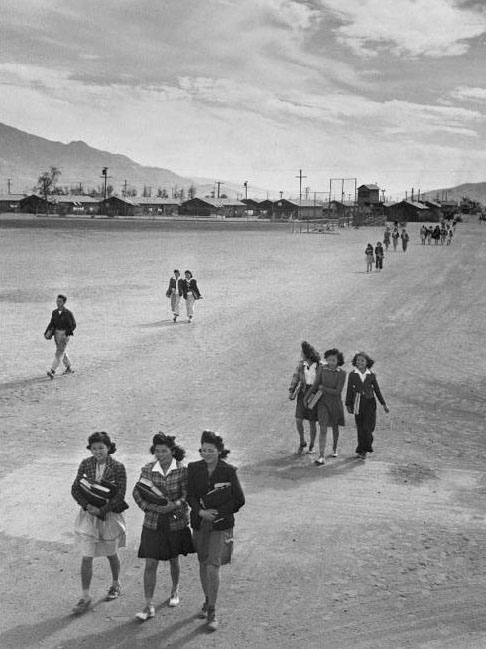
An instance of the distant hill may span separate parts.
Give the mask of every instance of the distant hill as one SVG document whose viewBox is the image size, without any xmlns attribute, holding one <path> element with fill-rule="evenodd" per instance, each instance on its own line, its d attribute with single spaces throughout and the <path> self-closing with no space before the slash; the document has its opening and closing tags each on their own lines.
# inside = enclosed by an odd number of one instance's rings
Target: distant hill
<svg viewBox="0 0 486 649">
<path fill-rule="evenodd" d="M 486 182 L 482 182 L 478 183 L 466 183 L 453 187 L 434 190 L 422 193 L 420 198 L 434 200 L 438 197 L 441 200 L 447 199 L 460 201 L 461 197 L 467 197 L 475 201 L 478 201 L 484 205 L 486 205 Z"/>
<path fill-rule="evenodd" d="M 60 169 L 62 173 L 57 184 L 61 186 L 73 187 L 82 183 L 84 191 L 102 185 L 101 171 L 103 167 L 109 167 L 108 183 L 114 186 L 115 193 L 119 193 L 126 178 L 129 187 L 136 187 L 140 196 L 144 185 L 152 186 L 152 195 L 155 195 L 159 187 L 164 188 L 170 193 L 172 187 L 188 189 L 194 182 L 199 196 L 207 195 L 214 188 L 214 182 L 209 179 L 196 180 L 178 175 L 167 169 L 140 165 L 124 155 L 116 154 L 94 148 L 81 141 L 75 141 L 65 144 L 27 133 L 16 128 L 0 123 L 0 193 L 7 193 L 7 179 L 11 179 L 11 193 L 31 192 L 41 172 L 54 166 Z M 228 182 L 221 186 L 221 192 L 226 191 L 232 198 L 235 194 L 237 185 Z"/>
</svg>

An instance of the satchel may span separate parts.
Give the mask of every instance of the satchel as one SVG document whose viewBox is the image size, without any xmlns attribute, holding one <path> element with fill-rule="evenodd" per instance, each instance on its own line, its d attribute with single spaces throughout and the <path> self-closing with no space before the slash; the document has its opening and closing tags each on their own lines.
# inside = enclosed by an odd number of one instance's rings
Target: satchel
<svg viewBox="0 0 486 649">
<path fill-rule="evenodd" d="M 230 483 L 222 483 L 221 486 L 216 487 L 200 498 L 200 504 L 205 509 L 218 508 L 232 501 L 232 489 Z"/>
<path fill-rule="evenodd" d="M 52 339 L 54 331 L 52 328 L 48 328 L 44 334 L 44 338 L 47 340 L 48 340 Z"/>
</svg>

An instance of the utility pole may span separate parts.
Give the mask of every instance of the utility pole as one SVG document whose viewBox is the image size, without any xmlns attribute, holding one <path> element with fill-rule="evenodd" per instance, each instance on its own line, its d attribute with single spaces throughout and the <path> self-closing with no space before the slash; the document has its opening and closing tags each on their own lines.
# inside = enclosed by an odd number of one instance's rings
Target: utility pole
<svg viewBox="0 0 486 649">
<path fill-rule="evenodd" d="M 127 195 L 127 181 L 125 178 L 123 188 L 123 195 L 126 199 Z"/>
<path fill-rule="evenodd" d="M 216 181 L 217 189 L 217 197 L 219 200 L 220 196 L 220 186 L 225 183 L 221 181 Z"/>
<path fill-rule="evenodd" d="M 106 200 L 107 196 L 107 185 L 108 171 L 108 167 L 103 167 L 102 170 L 102 176 L 104 179 L 104 200 Z"/>
<path fill-rule="evenodd" d="M 307 178 L 307 176 L 302 175 L 302 171 L 300 168 L 298 176 L 295 176 L 295 178 L 299 178 L 299 201 L 301 205 L 302 197 L 302 180 L 305 178 Z"/>
<path fill-rule="evenodd" d="M 12 194 L 11 193 L 11 184 L 12 180 L 13 179 L 9 178 L 7 180 L 8 191 L 8 195 Z"/>
<path fill-rule="evenodd" d="M 248 197 L 248 181 L 245 181 L 243 184 L 243 185 L 245 189 L 245 201 Z"/>
<path fill-rule="evenodd" d="M 279 191 L 280 196 L 280 200 L 282 200 L 283 194 L 284 192 L 283 191 Z M 268 199 L 268 196 L 267 197 Z"/>
</svg>

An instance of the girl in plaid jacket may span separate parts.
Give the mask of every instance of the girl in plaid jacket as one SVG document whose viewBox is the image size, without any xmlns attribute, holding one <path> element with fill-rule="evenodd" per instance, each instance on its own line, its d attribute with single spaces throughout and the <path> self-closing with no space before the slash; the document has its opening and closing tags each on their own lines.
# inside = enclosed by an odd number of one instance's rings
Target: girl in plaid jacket
<svg viewBox="0 0 486 649">
<path fill-rule="evenodd" d="M 158 504 L 148 499 L 141 487 L 140 481 L 134 487 L 133 496 L 137 504 L 145 513 L 138 556 L 145 559 L 144 584 L 145 608 L 135 616 L 142 621 L 154 617 L 155 613 L 153 602 L 158 564 L 159 560 L 169 561 L 172 581 L 172 587 L 168 606 L 174 607 L 179 604 L 179 594 L 178 590 L 180 571 L 179 555 L 186 555 L 194 551 L 189 523 L 189 509 L 186 502 L 187 482 L 187 469 L 181 462 L 185 455 L 185 451 L 175 443 L 175 438 L 158 432 L 153 438 L 150 451 L 156 458 L 142 468 L 140 479 L 151 484 L 162 494 L 167 504 Z"/>
<path fill-rule="evenodd" d="M 126 473 L 124 465 L 110 457 L 117 449 L 106 432 L 96 432 L 89 436 L 87 448 L 91 451 L 92 456 L 83 460 L 79 466 L 76 478 L 71 489 L 72 496 L 81 507 L 75 522 L 75 538 L 82 554 L 81 571 L 82 597 L 73 609 L 73 613 L 78 614 L 86 612 L 90 608 L 91 602 L 90 591 L 93 557 L 106 556 L 109 561 L 113 580 L 106 596 L 107 601 L 115 599 L 120 595 L 120 584 L 119 580 L 120 564 L 117 552 L 119 547 L 125 547 L 125 524 L 123 513 L 128 507 L 124 499 L 126 490 Z M 89 496 L 82 487 L 82 482 L 86 484 L 109 484 L 112 491 L 105 503 L 95 505 L 89 502 Z"/>
</svg>

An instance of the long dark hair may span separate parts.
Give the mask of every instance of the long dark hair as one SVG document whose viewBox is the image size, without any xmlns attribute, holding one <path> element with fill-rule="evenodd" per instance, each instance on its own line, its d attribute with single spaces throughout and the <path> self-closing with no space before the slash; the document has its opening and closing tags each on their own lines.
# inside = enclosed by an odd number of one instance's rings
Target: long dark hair
<svg viewBox="0 0 486 649">
<path fill-rule="evenodd" d="M 320 362 L 321 358 L 319 353 L 311 344 L 306 341 L 302 341 L 301 345 L 301 349 L 303 354 L 305 358 L 313 362 L 318 363 Z"/>
<path fill-rule="evenodd" d="M 229 449 L 225 448 L 224 443 L 222 437 L 213 432 L 209 430 L 204 430 L 201 437 L 201 446 L 205 443 L 211 444 L 215 446 L 218 450 L 219 456 L 222 459 L 226 458 L 230 451 Z"/>
<path fill-rule="evenodd" d="M 155 453 L 155 449 L 157 445 L 162 445 L 168 447 L 176 461 L 182 461 L 186 454 L 186 452 L 183 448 L 176 444 L 175 440 L 175 436 L 171 436 L 167 435 L 162 432 L 158 432 L 160 433 L 155 434 L 152 440 L 152 444 L 150 448 L 150 453 L 153 454 Z"/>
</svg>

